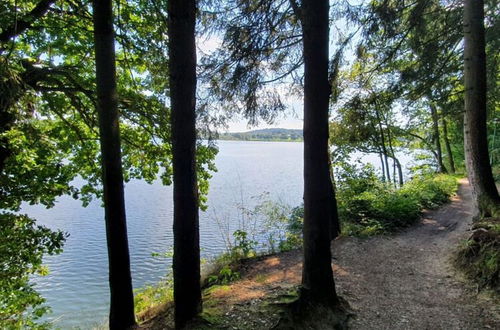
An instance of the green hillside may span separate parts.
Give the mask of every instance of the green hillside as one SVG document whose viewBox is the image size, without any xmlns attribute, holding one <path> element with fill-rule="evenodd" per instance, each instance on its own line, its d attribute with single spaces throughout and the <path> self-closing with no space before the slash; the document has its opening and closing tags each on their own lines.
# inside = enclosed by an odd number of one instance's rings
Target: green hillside
<svg viewBox="0 0 500 330">
<path fill-rule="evenodd" d="M 262 129 L 245 132 L 225 133 L 220 134 L 219 139 L 222 140 L 230 140 L 253 141 L 291 141 L 296 142 L 303 141 L 303 134 L 301 129 L 294 129 L 272 128 Z"/>
</svg>

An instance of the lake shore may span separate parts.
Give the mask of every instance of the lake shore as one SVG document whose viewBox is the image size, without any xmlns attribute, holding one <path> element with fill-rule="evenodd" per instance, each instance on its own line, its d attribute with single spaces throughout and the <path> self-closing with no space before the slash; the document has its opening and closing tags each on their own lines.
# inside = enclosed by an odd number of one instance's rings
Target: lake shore
<svg viewBox="0 0 500 330">
<path fill-rule="evenodd" d="M 333 266 L 338 294 L 349 302 L 352 313 L 357 316 L 351 319 L 349 325 L 351 329 L 396 328 L 411 328 L 417 329 L 432 328 L 455 329 L 500 328 L 500 305 L 496 298 L 483 294 L 478 294 L 473 285 L 465 281 L 450 266 L 450 258 L 459 240 L 463 238 L 472 221 L 470 189 L 469 184 L 462 179 L 457 196 L 453 197 L 451 202 L 436 210 L 425 211 L 419 223 L 400 233 L 390 236 L 378 236 L 366 238 L 343 237 L 332 242 Z M 214 327 L 221 329 L 271 329 L 279 320 L 284 306 L 296 298 L 301 279 L 302 255 L 300 249 L 242 261 L 240 266 L 241 278 L 229 284 L 212 286 L 204 291 L 204 323 L 194 325 L 193 330 Z M 169 329 L 171 322 L 172 304 L 166 304 L 149 315 L 150 319 L 141 324 L 140 329 Z M 379 303 L 383 296 L 383 304 Z"/>
</svg>

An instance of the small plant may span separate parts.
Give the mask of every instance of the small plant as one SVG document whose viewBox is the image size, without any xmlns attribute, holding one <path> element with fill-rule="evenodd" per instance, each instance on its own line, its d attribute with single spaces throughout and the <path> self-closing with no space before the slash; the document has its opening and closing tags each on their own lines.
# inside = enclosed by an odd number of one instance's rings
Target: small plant
<svg viewBox="0 0 500 330">
<path fill-rule="evenodd" d="M 145 311 L 154 307 L 173 301 L 173 282 L 171 274 L 168 277 L 156 284 L 152 285 L 148 285 L 142 288 L 134 290 L 135 291 L 134 300 L 135 313 L 140 314 Z"/>
<path fill-rule="evenodd" d="M 258 243 L 257 241 L 252 240 L 248 238 L 248 233 L 242 230 L 236 230 L 233 234 L 235 240 L 234 245 L 231 250 L 231 255 L 238 256 L 244 258 L 248 258 L 256 255 L 255 249 Z"/>
<path fill-rule="evenodd" d="M 268 200 L 266 200 L 256 207 L 256 213 L 261 215 L 263 219 L 263 232 L 267 239 L 267 250 L 272 253 L 276 252 L 277 248 L 281 252 L 290 250 L 301 246 L 302 242 L 303 212 L 303 206 L 293 208 L 281 202 L 275 202 Z"/>
<path fill-rule="evenodd" d="M 239 272 L 233 270 L 228 266 L 230 265 L 225 265 L 219 272 L 217 275 L 213 275 L 209 276 L 207 282 L 209 286 L 216 285 L 225 285 L 230 283 L 240 278 L 240 276 Z"/>
</svg>

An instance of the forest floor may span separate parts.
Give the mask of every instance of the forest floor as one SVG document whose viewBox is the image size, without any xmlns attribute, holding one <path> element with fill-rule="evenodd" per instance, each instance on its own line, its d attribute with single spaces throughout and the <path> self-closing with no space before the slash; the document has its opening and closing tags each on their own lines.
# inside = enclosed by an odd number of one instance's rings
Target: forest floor
<svg viewBox="0 0 500 330">
<path fill-rule="evenodd" d="M 500 302 L 498 298 L 479 292 L 478 288 L 463 279 L 451 266 L 452 255 L 460 241 L 466 237 L 472 219 L 472 203 L 470 189 L 467 180 L 461 180 L 458 194 L 447 204 L 436 210 L 425 211 L 420 223 L 394 235 L 365 238 L 346 237 L 335 240 L 332 245 L 334 275 L 338 294 L 349 303 L 353 315 L 349 322 L 349 329 L 500 329 Z M 241 279 L 227 285 L 210 287 L 204 294 L 204 319 L 210 321 L 209 325 L 198 326 L 207 329 L 270 329 L 278 322 L 283 305 L 296 298 L 296 290 L 301 280 L 301 251 L 297 250 L 245 261 L 240 269 Z M 142 325 L 144 329 L 166 329 L 171 322 L 172 308 L 167 309 Z"/>
</svg>

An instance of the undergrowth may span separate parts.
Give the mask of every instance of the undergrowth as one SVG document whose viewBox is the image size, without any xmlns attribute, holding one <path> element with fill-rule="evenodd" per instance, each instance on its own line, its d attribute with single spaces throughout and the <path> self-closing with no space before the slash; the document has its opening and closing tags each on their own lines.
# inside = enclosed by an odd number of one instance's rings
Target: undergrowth
<svg viewBox="0 0 500 330">
<path fill-rule="evenodd" d="M 484 218 L 473 225 L 473 232 L 469 238 L 462 243 L 458 250 L 454 259 L 455 265 L 460 269 L 471 279 L 477 283 L 479 288 L 490 288 L 499 295 L 500 293 L 500 218 Z"/>
<path fill-rule="evenodd" d="M 146 286 L 135 291 L 134 301 L 135 313 L 138 317 L 139 321 L 143 321 L 149 318 L 149 314 L 166 305 L 173 302 L 173 281 L 171 275 L 158 283 Z"/>
<path fill-rule="evenodd" d="M 337 201 L 342 230 L 342 234 L 348 236 L 369 236 L 379 234 L 395 232 L 416 222 L 420 217 L 422 210 L 435 208 L 447 202 L 457 189 L 457 181 L 453 176 L 441 174 L 435 175 L 419 175 L 404 184 L 401 188 L 397 188 L 391 183 L 386 183 L 377 178 L 372 167 L 366 165 L 360 168 L 352 166 L 346 169 L 342 169 L 338 175 L 337 184 Z"/>
</svg>

